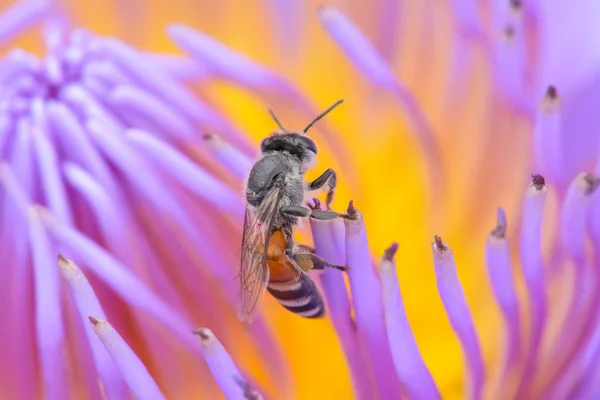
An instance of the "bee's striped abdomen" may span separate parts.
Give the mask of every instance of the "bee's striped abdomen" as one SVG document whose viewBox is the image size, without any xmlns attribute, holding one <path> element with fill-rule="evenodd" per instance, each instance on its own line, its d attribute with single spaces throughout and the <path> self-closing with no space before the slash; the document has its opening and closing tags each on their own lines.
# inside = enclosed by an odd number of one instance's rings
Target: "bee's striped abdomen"
<svg viewBox="0 0 600 400">
<path fill-rule="evenodd" d="M 322 317 L 325 313 L 324 303 L 320 294 L 315 284 L 306 273 L 302 273 L 298 279 L 294 279 L 287 281 L 275 281 L 271 280 L 268 284 L 268 291 L 288 310 L 300 316 L 308 318 L 313 318 Z"/>
</svg>

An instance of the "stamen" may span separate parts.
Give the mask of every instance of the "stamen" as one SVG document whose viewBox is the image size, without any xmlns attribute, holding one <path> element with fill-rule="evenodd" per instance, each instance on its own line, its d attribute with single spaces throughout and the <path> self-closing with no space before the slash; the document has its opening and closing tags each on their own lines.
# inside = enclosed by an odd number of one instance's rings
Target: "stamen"
<svg viewBox="0 0 600 400">
<path fill-rule="evenodd" d="M 406 394 L 409 399 L 441 399 L 440 394 L 432 377 L 422 358 L 407 318 L 398 282 L 394 257 L 398 247 L 395 242 L 385 252 L 379 266 L 380 280 L 382 288 L 383 303 L 388 339 L 393 360 L 398 376 Z"/>
<path fill-rule="evenodd" d="M 43 186 L 45 195 L 45 199 L 51 211 L 68 224 L 72 224 L 72 217 L 70 204 L 59 169 L 57 155 L 53 146 L 46 133 L 34 128 L 33 133 L 33 140 L 37 158 L 38 170 L 41 177 L 41 182 Z"/>
<path fill-rule="evenodd" d="M 512 267 L 511 258 L 506 237 L 506 231 L 507 227 L 506 218 L 503 208 L 498 208 L 497 226 L 489 235 L 486 244 L 486 249 L 485 253 L 488 278 L 496 299 L 500 307 L 504 318 L 506 333 L 506 350 L 502 370 L 502 381 L 506 381 L 511 369 L 517 361 L 520 353 L 521 327 L 519 301 L 516 293 L 512 271 Z"/>
<path fill-rule="evenodd" d="M 70 158 L 86 168 L 93 173 L 96 178 L 107 188 L 113 188 L 115 185 L 108 168 L 97 149 L 92 143 L 87 132 L 77 119 L 77 116 L 66 106 L 62 103 L 55 101 L 50 101 L 47 105 L 46 112 L 50 128 L 56 133 L 56 138 Z"/>
<path fill-rule="evenodd" d="M 195 129 L 186 118 L 182 118 L 179 112 L 160 98 L 153 95 L 133 85 L 121 85 L 114 88 L 110 95 L 110 102 L 120 109 L 122 114 L 129 121 L 130 125 L 161 134 L 170 139 L 176 139 L 190 141 L 194 140 L 196 136 Z"/>
<path fill-rule="evenodd" d="M 203 65 L 196 61 L 182 56 L 168 54 L 154 53 L 144 53 L 144 58 L 147 59 L 150 64 L 155 66 L 174 78 L 183 81 L 201 82 L 208 79 L 213 75 L 207 66 Z"/>
<path fill-rule="evenodd" d="M 596 316 L 595 307 L 598 297 L 595 293 L 597 289 L 596 275 L 590 268 L 589 262 L 586 262 L 585 240 L 591 202 L 591 193 L 596 183 L 596 178 L 591 174 L 583 173 L 576 177 L 568 189 L 561 214 L 561 240 L 568 257 L 573 261 L 575 276 L 574 288 L 567 315 L 557 339 L 561 345 L 555 349 L 552 358 L 554 367 L 546 372 L 550 378 L 545 394 L 554 393 L 558 390 L 568 391 L 568 386 L 574 383 L 568 379 L 573 379 L 571 371 L 576 368 L 574 364 L 584 349 L 580 344 L 587 343 L 591 336 Z"/>
<path fill-rule="evenodd" d="M 101 380 L 108 399 L 115 399 L 127 397 L 128 393 L 127 388 L 121 374 L 117 373 L 115 366 L 108 352 L 97 339 L 90 324 L 87 323 L 88 315 L 92 314 L 104 319 L 106 318 L 103 310 L 89 282 L 82 272 L 75 263 L 60 254 L 58 256 L 58 264 L 63 276 L 69 285 L 73 298 L 86 329 L 85 329 L 99 376 Z"/>
<path fill-rule="evenodd" d="M 417 136 L 425 150 L 431 158 L 433 162 L 437 162 L 438 152 L 431 128 L 426 117 L 411 92 L 399 83 L 390 67 L 368 40 L 347 17 L 335 8 L 328 6 L 322 6 L 319 10 L 319 18 L 326 31 L 355 66 L 366 78 L 374 84 L 391 90 L 397 97 L 408 117 L 414 129 L 412 130 Z"/>
<path fill-rule="evenodd" d="M 340 272 L 327 269 L 319 275 L 326 301 L 328 310 L 348 364 L 352 378 L 355 396 L 359 400 L 367 400 L 372 398 L 373 389 L 371 385 L 368 368 L 361 350 L 355 324 L 351 316 L 351 306 L 343 277 Z M 346 263 L 345 248 L 345 226 L 341 219 L 327 220 L 318 220 L 310 217 L 311 230 L 315 247 L 315 253 L 332 264 L 341 265 Z M 313 199 L 315 205 L 313 209 L 320 210 L 320 204 L 319 199 Z"/>
<path fill-rule="evenodd" d="M 545 186 L 545 178 L 541 175 L 537 174 L 533 174 L 535 175 L 532 175 L 532 181 L 531 185 L 536 189 L 534 190 L 540 191 L 544 190 Z"/>
<path fill-rule="evenodd" d="M 229 120 L 205 104 L 186 87 L 161 71 L 138 61 L 142 55 L 124 43 L 115 39 L 107 39 L 102 42 L 102 49 L 108 54 L 124 69 L 128 72 L 140 83 L 158 96 L 163 98 L 181 112 L 185 113 L 191 120 L 199 122 L 205 130 L 219 132 L 245 151 L 252 152 L 252 147 L 248 142 L 245 135 L 232 125 Z"/>
<path fill-rule="evenodd" d="M 432 248 L 438 290 L 450 322 L 461 344 L 466 361 L 468 370 L 467 395 L 469 399 L 479 400 L 484 396 L 482 392 L 486 373 L 479 342 L 470 311 L 459 279 L 457 275 L 456 266 L 452 250 L 442 241 L 440 237 L 436 236 Z"/>
<path fill-rule="evenodd" d="M 130 129 L 126 134 L 132 143 L 143 150 L 147 156 L 151 157 L 154 162 L 162 166 L 163 170 L 199 197 L 204 199 L 221 211 L 225 213 L 230 213 L 242 218 L 244 214 L 244 206 L 238 195 L 221 182 L 166 143 L 147 133 L 137 129 Z"/>
<path fill-rule="evenodd" d="M 266 68 L 261 66 L 222 44 L 205 34 L 182 24 L 173 24 L 168 27 L 167 31 L 172 40 L 179 46 L 202 64 L 206 64 L 215 72 L 229 80 L 240 83 L 244 86 L 256 88 L 264 86 L 270 86 L 278 83 L 279 78 Z"/>
<path fill-rule="evenodd" d="M 226 266 L 216 247 L 213 243 L 217 238 L 207 233 L 209 226 L 195 225 L 188 212 L 177 204 L 173 197 L 166 193 L 157 180 L 139 179 L 139 171 L 152 171 L 150 164 L 133 150 L 125 138 L 117 134 L 107 134 L 107 128 L 102 126 L 98 120 L 91 119 L 87 124 L 87 130 L 103 153 L 124 173 L 128 180 L 155 208 L 160 215 L 168 210 L 169 218 L 180 226 L 185 235 L 195 247 L 203 259 L 214 260 L 207 271 L 219 281 L 229 292 L 233 291 L 233 282 Z"/>
<path fill-rule="evenodd" d="M 23 0 L 15 3 L 8 8 L 0 11 L 0 42 L 4 43 L 23 30 L 40 21 L 53 5 L 51 1 L 47 0 Z"/>
<path fill-rule="evenodd" d="M 566 186 L 564 167 L 564 152 L 562 124 L 562 107 L 558 93 L 555 87 L 551 85 L 548 88 L 538 110 L 533 134 L 535 161 L 539 169 L 561 188 Z"/>
<path fill-rule="evenodd" d="M 86 236 L 75 229 L 66 225 L 41 208 L 36 211 L 40 214 L 46 227 L 51 233 L 54 239 L 61 244 L 82 261 L 83 264 L 130 305 L 147 313 L 155 318 L 165 326 L 185 344 L 191 348 L 195 348 L 194 344 L 187 333 L 189 324 L 177 311 L 165 303 L 127 268 L 101 247 Z"/>
<path fill-rule="evenodd" d="M 103 344 L 115 363 L 134 396 L 140 399 L 166 399 L 156 383 L 142 362 L 113 327 L 105 320 L 89 316 L 89 320 L 94 331 Z"/>
<path fill-rule="evenodd" d="M 219 162 L 222 164 L 231 172 L 236 176 L 241 179 L 245 178 L 249 173 L 252 167 L 253 163 L 252 159 L 218 136 L 210 134 L 204 134 L 204 140 L 207 147 Z"/>
<path fill-rule="evenodd" d="M 53 262 L 56 252 L 38 214 L 34 209 L 29 209 L 28 214 L 30 241 L 30 246 L 33 264 L 35 291 L 35 308 L 36 336 L 45 396 L 50 399 L 66 399 L 68 392 L 66 378 L 64 371 L 67 367 L 65 363 L 64 350 L 64 341 L 65 337 L 63 316 L 61 304 L 61 292 L 59 274 Z"/>
<path fill-rule="evenodd" d="M 492 232 L 491 231 L 490 235 L 498 239 L 503 239 L 506 237 L 507 225 L 506 216 L 504 211 L 502 208 L 498 208 L 497 215 L 497 222 L 496 226 Z"/>
<path fill-rule="evenodd" d="M 227 399 L 258 399 L 262 398 L 259 393 L 252 390 L 239 371 L 233 360 L 221 343 L 208 328 L 199 328 L 192 331 L 197 338 L 201 346 L 207 364 L 215 380 Z"/>
<path fill-rule="evenodd" d="M 373 268 L 369 250 L 365 226 L 361 215 L 350 202 L 348 214 L 352 213 L 352 219 L 344 219 L 346 230 L 346 262 L 352 297 L 359 340 L 364 347 L 367 364 L 373 372 L 379 393 L 384 397 L 399 398 L 400 394 L 398 390 L 398 378 L 395 373 L 385 326 L 381 290 L 381 285 Z"/>
<path fill-rule="evenodd" d="M 535 370 L 539 349 L 546 320 L 547 311 L 541 240 L 542 215 L 547 189 L 544 178 L 540 175 L 533 175 L 531 184 L 528 189 L 525 199 L 520 239 L 521 262 L 526 285 L 529 293 L 530 333 L 529 351 L 526 357 L 523 375 L 517 395 L 518 399 L 525 395 L 526 386 Z"/>
</svg>

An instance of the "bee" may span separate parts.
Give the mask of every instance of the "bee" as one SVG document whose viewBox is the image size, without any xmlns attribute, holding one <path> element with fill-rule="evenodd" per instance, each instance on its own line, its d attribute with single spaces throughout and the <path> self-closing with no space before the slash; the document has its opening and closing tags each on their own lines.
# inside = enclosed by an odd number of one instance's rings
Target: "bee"
<svg viewBox="0 0 600 400">
<path fill-rule="evenodd" d="M 284 128 L 273 112 L 269 110 L 279 129 L 261 142 L 261 157 L 252 167 L 246 185 L 246 204 L 239 275 L 241 288 L 240 293 L 241 302 L 238 313 L 240 320 L 250 322 L 254 317 L 266 290 L 283 306 L 297 315 L 309 318 L 322 317 L 325 313 L 323 299 L 307 272 L 312 269 L 320 270 L 328 267 L 346 270 L 343 266 L 332 265 L 315 254 L 313 249 L 296 243 L 293 238 L 293 230 L 300 217 L 310 217 L 327 220 L 344 216 L 329 209 L 336 184 L 336 174 L 331 167 L 311 183 L 305 181 L 304 173 L 314 165 L 317 149 L 315 142 L 305 134 L 316 122 L 344 101 L 340 100 L 319 115 L 300 132 L 290 132 Z M 306 192 L 326 188 L 326 210 L 312 210 L 304 206 Z"/>
</svg>

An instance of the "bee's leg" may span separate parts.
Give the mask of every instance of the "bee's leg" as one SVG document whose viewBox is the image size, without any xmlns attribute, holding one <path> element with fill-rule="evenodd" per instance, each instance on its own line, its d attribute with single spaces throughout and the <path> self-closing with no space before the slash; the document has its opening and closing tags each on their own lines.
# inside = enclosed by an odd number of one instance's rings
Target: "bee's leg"
<svg viewBox="0 0 600 400">
<path fill-rule="evenodd" d="M 287 215 L 297 217 L 308 217 L 311 215 L 312 211 L 309 209 L 305 207 L 301 206 L 285 206 L 280 208 L 280 212 Z"/>
<path fill-rule="evenodd" d="M 343 271 L 347 270 L 347 266 L 341 266 L 332 264 L 326 261 L 322 258 L 312 252 L 306 252 L 302 251 L 300 252 L 294 253 L 294 258 L 306 257 L 309 258 L 313 265 L 313 269 L 318 270 L 322 270 L 326 268 L 334 268 Z"/>
<path fill-rule="evenodd" d="M 283 232 L 286 239 L 286 247 L 285 252 L 286 256 L 291 257 L 293 256 L 294 250 L 294 244 L 293 233 L 292 229 L 288 228 L 283 228 Z"/>
<path fill-rule="evenodd" d="M 333 199 L 334 192 L 336 185 L 337 180 L 335 171 L 329 167 L 322 175 L 309 184 L 310 191 L 319 189 L 327 183 L 327 190 L 326 205 L 325 203 L 327 209 L 330 209 L 330 205 Z"/>
<path fill-rule="evenodd" d="M 285 206 L 280 208 L 280 212 L 287 215 L 297 217 L 311 217 L 320 220 L 330 220 L 346 216 L 330 210 L 311 210 L 308 208 L 301 206 Z"/>
</svg>

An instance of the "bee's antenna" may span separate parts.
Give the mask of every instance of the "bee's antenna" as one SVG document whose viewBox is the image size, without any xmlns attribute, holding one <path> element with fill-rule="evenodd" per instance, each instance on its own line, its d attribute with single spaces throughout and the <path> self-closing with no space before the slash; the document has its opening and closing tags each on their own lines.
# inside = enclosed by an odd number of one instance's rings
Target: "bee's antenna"
<svg viewBox="0 0 600 400">
<path fill-rule="evenodd" d="M 272 109 L 269 109 L 269 111 L 272 117 L 275 121 L 280 129 L 285 132 L 288 132 L 282 125 L 281 123 L 276 116 Z"/>
<path fill-rule="evenodd" d="M 311 122 L 309 124 L 303 131 L 303 133 L 306 133 L 317 121 L 321 119 L 336 107 L 343 102 L 343 99 L 340 99 L 319 115 Z"/>
</svg>

